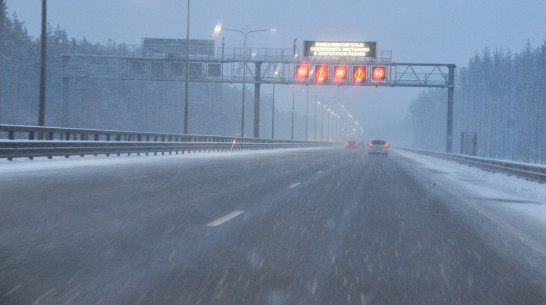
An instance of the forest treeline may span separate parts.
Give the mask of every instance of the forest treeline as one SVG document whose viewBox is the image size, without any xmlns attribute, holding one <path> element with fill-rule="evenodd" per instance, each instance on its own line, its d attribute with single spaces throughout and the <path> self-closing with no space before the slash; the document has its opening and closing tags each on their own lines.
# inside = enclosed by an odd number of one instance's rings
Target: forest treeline
<svg viewBox="0 0 546 305">
<path fill-rule="evenodd" d="M 62 123 L 62 54 L 128 55 L 128 47 L 111 41 L 105 44 L 91 43 L 85 39 L 79 40 L 69 37 L 65 30 L 59 26 L 55 27 L 48 25 L 47 34 L 47 78 L 45 126 L 65 126 L 69 127 L 182 133 L 184 123 L 184 82 L 161 82 L 102 80 L 71 78 L 69 84 L 68 113 L 66 123 Z M 26 30 L 24 22 L 18 19 L 17 15 L 7 16 L 6 1 L 0 0 L 0 124 L 37 125 L 38 114 L 40 39 L 31 37 Z M 241 88 L 224 84 L 190 83 L 189 93 L 189 132 L 194 134 L 235 135 L 240 134 L 241 114 Z M 276 138 L 286 139 L 290 137 L 290 127 L 291 113 L 275 110 L 275 130 Z M 271 96 L 263 94 L 261 104 L 261 136 L 266 137 L 271 134 Z M 253 94 L 247 87 L 245 109 L 245 136 L 252 136 L 253 125 Z M 303 139 L 304 127 L 295 129 L 295 138 Z M 304 118 L 296 114 L 296 122 L 303 122 Z"/>
<path fill-rule="evenodd" d="M 478 155 L 480 156 L 537 163 L 546 163 L 546 41 L 541 46 L 533 48 L 529 42 L 519 53 L 513 53 L 504 49 L 485 49 L 471 58 L 466 66 L 457 69 L 454 105 L 454 152 L 459 152 L 461 132 L 476 132 L 478 139 Z M 447 106 L 447 90 L 431 89 L 421 93 L 411 104 L 409 124 L 413 134 L 413 145 L 419 148 L 441 151 L 445 150 Z"/>
</svg>

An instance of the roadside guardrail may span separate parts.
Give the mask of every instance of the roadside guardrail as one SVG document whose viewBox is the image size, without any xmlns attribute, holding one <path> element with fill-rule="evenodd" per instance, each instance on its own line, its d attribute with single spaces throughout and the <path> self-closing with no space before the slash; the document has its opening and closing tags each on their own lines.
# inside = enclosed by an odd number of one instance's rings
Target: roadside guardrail
<svg viewBox="0 0 546 305">
<path fill-rule="evenodd" d="M 537 165 L 519 162 L 509 161 L 498 159 L 486 158 L 466 155 L 458 154 L 437 152 L 413 149 L 405 148 L 397 148 L 399 149 L 417 153 L 450 160 L 491 171 L 508 173 L 507 174 L 521 177 L 541 182 L 546 182 L 546 166 Z"/>
<path fill-rule="evenodd" d="M 221 151 L 262 150 L 269 149 L 328 146 L 336 145 L 337 143 L 279 140 L 202 135 L 139 132 L 91 129 L 48 127 L 17 125 L 0 125 L 0 158 L 14 159 L 24 157 L 28 158 L 41 157 L 66 156 L 105 155 L 137 154 L 178 153 L 207 151 L 212 152 Z"/>
</svg>

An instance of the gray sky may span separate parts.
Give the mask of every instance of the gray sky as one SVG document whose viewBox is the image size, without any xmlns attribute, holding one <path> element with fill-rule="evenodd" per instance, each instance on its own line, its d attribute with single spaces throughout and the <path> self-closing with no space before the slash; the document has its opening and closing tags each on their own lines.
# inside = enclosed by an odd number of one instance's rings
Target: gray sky
<svg viewBox="0 0 546 305">
<path fill-rule="evenodd" d="M 529 38 L 533 46 L 541 45 L 546 36 L 546 0 L 495 1 L 465 0 L 366 1 L 358 0 L 319 1 L 277 0 L 273 1 L 247 0 L 192 0 L 191 5 L 191 38 L 210 39 L 216 24 L 221 21 L 225 27 L 244 30 L 249 30 L 275 27 L 278 32 L 249 34 L 247 43 L 250 47 L 291 48 L 294 38 L 298 38 L 298 48 L 302 47 L 303 40 L 330 40 L 377 41 L 378 50 L 392 50 L 394 62 L 456 63 L 459 67 L 465 65 L 469 58 L 485 47 L 504 47 L 516 52 L 522 49 Z M 79 39 L 85 37 L 92 42 L 105 42 L 110 39 L 119 43 L 138 44 L 142 37 L 185 38 L 186 30 L 186 0 L 48 0 L 48 22 L 65 28 L 69 36 Z M 310 88 L 311 96 L 317 95 L 321 99 L 343 103 L 355 113 L 364 126 L 402 118 L 406 114 L 409 103 L 421 89 L 385 88 L 320 88 L 315 86 Z M 24 21 L 30 34 L 37 38 L 40 30 L 40 0 L 7 0 L 8 9 L 10 13 L 15 11 L 20 19 Z M 285 86 L 278 86 L 279 106 L 288 109 L 291 102 L 291 91 Z M 226 46 L 242 46 L 241 34 L 225 32 Z M 304 93 L 299 92 L 297 111 L 305 111 Z M 262 88 L 263 93 L 269 93 L 270 88 Z"/>
</svg>

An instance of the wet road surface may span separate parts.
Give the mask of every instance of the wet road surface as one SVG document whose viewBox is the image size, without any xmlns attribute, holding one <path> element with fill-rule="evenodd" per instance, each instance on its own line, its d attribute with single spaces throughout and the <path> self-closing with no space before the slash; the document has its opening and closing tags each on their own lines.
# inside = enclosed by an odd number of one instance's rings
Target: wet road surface
<svg viewBox="0 0 546 305">
<path fill-rule="evenodd" d="M 478 216 L 468 216 L 451 208 L 460 199 L 441 189 L 432 187 L 415 173 L 412 162 L 393 153 L 388 157 L 366 156 L 364 152 L 331 148 L 295 150 L 250 155 L 198 158 L 189 162 L 174 158 L 135 161 L 127 164 L 42 170 L 0 175 L 0 304 L 407 304 L 546 304 L 546 288 L 539 275 L 532 275 L 516 261 L 505 257 L 473 224 L 484 221 Z M 541 264 L 543 258 L 535 253 L 526 265 Z"/>
</svg>

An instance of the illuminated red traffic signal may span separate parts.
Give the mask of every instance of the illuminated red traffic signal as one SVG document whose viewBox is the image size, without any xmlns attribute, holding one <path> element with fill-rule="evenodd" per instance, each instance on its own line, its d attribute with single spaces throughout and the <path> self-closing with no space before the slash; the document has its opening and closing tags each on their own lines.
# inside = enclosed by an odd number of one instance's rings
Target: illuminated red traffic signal
<svg viewBox="0 0 546 305">
<path fill-rule="evenodd" d="M 353 78 L 352 82 L 355 83 L 360 83 L 366 80 L 366 66 L 353 66 Z"/>
<path fill-rule="evenodd" d="M 328 65 L 321 65 L 315 67 L 315 76 L 314 81 L 317 83 L 321 83 L 327 80 L 328 76 L 328 73 L 329 69 Z"/>
<path fill-rule="evenodd" d="M 375 80 L 381 80 L 385 79 L 386 75 L 386 68 L 382 66 L 374 66 L 372 70 L 372 79 Z"/>
<path fill-rule="evenodd" d="M 303 62 L 297 67 L 296 72 L 296 79 L 301 80 L 303 80 L 307 78 L 309 73 L 310 64 L 305 62 Z"/>
<path fill-rule="evenodd" d="M 334 74 L 333 78 L 334 82 L 340 82 L 346 79 L 347 77 L 347 75 L 348 67 L 343 65 L 338 65 L 340 66 L 336 66 L 334 70 Z"/>
</svg>

